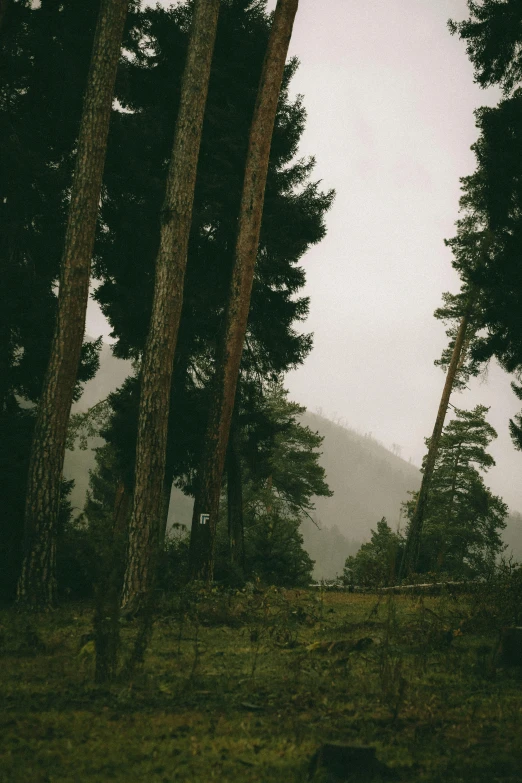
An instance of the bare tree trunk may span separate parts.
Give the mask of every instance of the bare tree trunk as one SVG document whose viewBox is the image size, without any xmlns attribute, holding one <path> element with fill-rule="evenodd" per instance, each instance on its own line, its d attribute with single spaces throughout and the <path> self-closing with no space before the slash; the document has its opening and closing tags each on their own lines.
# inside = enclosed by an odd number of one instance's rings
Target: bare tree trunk
<svg viewBox="0 0 522 783">
<path fill-rule="evenodd" d="M 173 364 L 182 305 L 183 289 L 198 159 L 219 8 L 219 0 L 196 0 L 182 88 L 180 105 L 162 212 L 160 243 L 157 257 L 154 297 L 149 331 L 142 364 L 134 497 L 129 536 L 128 558 L 122 600 L 124 606 L 139 594 L 145 594 L 152 585 L 153 565 L 158 545 L 165 465 L 169 406 Z"/>
<path fill-rule="evenodd" d="M 172 485 L 172 481 L 166 481 L 164 482 L 160 520 L 160 526 L 159 543 L 160 551 L 164 546 L 167 527 L 171 493 Z"/>
<path fill-rule="evenodd" d="M 243 512 L 242 474 L 237 422 L 232 422 L 228 446 L 227 463 L 227 502 L 229 547 L 230 565 L 244 570 L 244 535 Z"/>
<path fill-rule="evenodd" d="M 95 234 L 115 81 L 128 0 L 102 0 L 96 30 L 79 134 L 78 145 L 61 269 L 57 317 L 48 366 L 38 407 L 29 468 L 25 518 L 25 554 L 18 586 L 18 600 L 28 605 L 46 607 L 53 604 L 56 596 L 55 577 L 55 532 L 65 447 L 65 441 L 84 332 L 90 275 L 90 266 Z"/>
<path fill-rule="evenodd" d="M 213 383 L 206 436 L 200 468 L 192 522 L 190 548 L 190 578 L 210 581 L 213 576 L 213 553 L 222 477 L 239 370 L 248 317 L 255 264 L 258 249 L 271 142 L 284 67 L 299 0 L 278 0 L 264 62 L 250 133 L 235 249 L 235 260 L 225 318 L 224 334 L 217 351 L 215 376 Z"/>
<path fill-rule="evenodd" d="M 415 571 L 418 560 L 422 530 L 429 492 L 445 418 L 456 375 L 460 365 L 462 352 L 469 323 L 471 304 L 462 318 L 456 337 L 452 357 L 447 371 L 446 378 L 432 436 L 430 442 L 421 484 L 414 513 L 411 522 L 400 569 L 399 578 L 406 576 Z"/>
<path fill-rule="evenodd" d="M 122 480 L 117 485 L 114 503 L 112 531 L 107 531 L 107 539 L 101 542 L 101 550 L 98 554 L 101 561 L 95 592 L 95 604 L 94 627 L 96 657 L 95 662 L 95 682 L 100 683 L 112 681 L 116 675 L 118 655 L 120 643 L 120 599 L 124 568 L 125 544 L 131 497 Z"/>
</svg>

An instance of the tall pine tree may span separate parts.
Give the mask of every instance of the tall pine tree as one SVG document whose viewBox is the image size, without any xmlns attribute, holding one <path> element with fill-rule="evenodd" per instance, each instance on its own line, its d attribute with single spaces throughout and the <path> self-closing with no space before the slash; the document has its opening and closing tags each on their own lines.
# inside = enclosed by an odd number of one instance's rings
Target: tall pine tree
<svg viewBox="0 0 522 783">
<path fill-rule="evenodd" d="M 160 523 L 165 467 L 169 406 L 173 363 L 183 299 L 183 290 L 198 160 L 220 0 L 196 0 L 172 153 L 167 180 L 166 193 L 161 215 L 160 245 L 156 262 L 155 286 L 150 326 L 140 372 L 140 399 L 132 516 L 130 521 L 128 556 L 122 598 L 124 604 L 151 589 L 155 554 L 161 537 Z"/>
<path fill-rule="evenodd" d="M 192 577 L 211 580 L 213 573 L 213 548 L 218 515 L 222 476 L 250 305 L 251 294 L 259 242 L 270 150 L 285 62 L 299 0 L 278 0 L 273 19 L 251 126 L 246 162 L 230 288 L 224 318 L 223 334 L 217 346 L 215 375 L 212 382 L 208 422 L 198 475 L 191 534 L 190 556 Z"/>
<path fill-rule="evenodd" d="M 493 566 L 496 558 L 503 548 L 500 532 L 505 526 L 507 506 L 485 486 L 482 474 L 495 464 L 493 457 L 487 451 L 487 447 L 497 435 L 485 418 L 488 408 L 480 405 L 470 411 L 455 409 L 456 416 L 446 426 L 441 437 L 434 468 L 430 492 L 426 509 L 423 536 L 420 545 L 418 571 L 443 572 L 455 578 L 485 576 Z M 407 507 L 411 527 L 414 519 L 415 495 Z"/>
<path fill-rule="evenodd" d="M 76 383 L 84 332 L 90 276 L 90 266 L 95 234 L 115 80 L 128 4 L 128 0 L 102 0 L 95 35 L 76 153 L 76 160 L 61 267 L 57 316 L 50 357 L 38 406 L 30 458 L 25 517 L 25 550 L 18 590 L 18 600 L 30 606 L 51 606 L 55 600 L 55 537 L 67 426 Z"/>
</svg>

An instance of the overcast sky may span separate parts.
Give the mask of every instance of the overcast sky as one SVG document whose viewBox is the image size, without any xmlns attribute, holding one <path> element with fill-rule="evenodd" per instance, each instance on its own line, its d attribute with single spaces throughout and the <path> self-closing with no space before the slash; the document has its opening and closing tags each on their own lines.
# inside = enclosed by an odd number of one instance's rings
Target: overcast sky
<svg viewBox="0 0 522 783">
<path fill-rule="evenodd" d="M 328 237 L 304 257 L 311 308 L 306 330 L 315 333 L 314 348 L 305 365 L 286 379 L 293 399 L 364 433 L 369 432 L 388 447 L 398 443 L 403 457 L 419 465 L 425 450 L 423 438 L 431 433 L 444 379 L 442 371 L 432 365 L 446 343 L 443 325 L 432 316 L 444 290 L 458 291 L 458 280 L 451 267 L 451 254 L 442 241 L 452 236 L 458 214 L 459 178 L 472 172 L 476 163 L 470 147 L 476 138 L 473 109 L 498 102 L 498 93 L 477 88 L 463 43 L 447 31 L 447 18 L 466 18 L 466 0 L 300 0 L 291 47 L 302 63 L 293 81 L 293 91 L 304 95 L 308 116 L 299 154 L 317 157 L 316 177 L 337 191 L 336 202 L 327 217 Z M 510 379 L 496 366 L 490 366 L 487 380 L 471 380 L 469 391 L 454 395 L 452 402 L 459 407 L 471 407 L 479 403 L 491 406 L 488 418 L 500 435 L 491 450 L 498 462 L 485 481 L 515 509 L 522 509 L 522 454 L 513 450 L 508 433 L 508 420 L 520 407 L 509 386 Z M 89 310 L 87 331 L 95 335 L 108 331 L 94 305 Z"/>
</svg>

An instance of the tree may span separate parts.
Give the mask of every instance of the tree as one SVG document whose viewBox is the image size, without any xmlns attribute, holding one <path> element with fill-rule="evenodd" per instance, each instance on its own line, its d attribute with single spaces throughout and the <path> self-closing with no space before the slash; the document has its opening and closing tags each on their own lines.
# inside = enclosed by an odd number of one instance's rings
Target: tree
<svg viewBox="0 0 522 783">
<path fill-rule="evenodd" d="M 237 421 L 232 421 L 228 445 L 226 466 L 227 502 L 227 523 L 230 569 L 238 568 L 244 571 L 245 567 L 244 528 L 244 516 L 243 507 L 244 503 L 243 492 L 243 471 L 241 461 L 239 425 Z M 236 411 L 238 406 L 236 403 Z"/>
<path fill-rule="evenodd" d="M 496 432 L 487 422 L 485 418 L 488 408 L 480 405 L 470 411 L 455 409 L 456 417 L 445 427 L 440 443 L 434 470 L 431 490 L 427 504 L 423 537 L 421 541 L 418 568 L 420 572 L 442 572 L 457 578 L 486 575 L 503 547 L 499 532 L 506 526 L 504 520 L 507 515 L 507 507 L 500 498 L 493 495 L 485 485 L 481 474 L 495 464 L 492 456 L 486 452 L 487 447 L 496 436 Z M 414 515 L 415 496 L 406 506 L 411 526 Z"/>
<path fill-rule="evenodd" d="M 512 441 L 517 450 L 522 450 L 522 414 L 518 414 L 512 419 L 510 419 L 509 428 Z M 511 385 L 514 392 L 518 398 L 522 400 L 522 386 L 513 382 Z"/>
<path fill-rule="evenodd" d="M 522 71 L 522 14 L 519 0 L 484 0 L 482 4 L 469 1 L 470 19 L 460 23 L 450 22 L 450 30 L 466 41 L 468 54 L 475 68 L 475 78 L 482 87 L 500 84 L 506 97 L 494 108 L 484 107 L 476 111 L 477 125 L 481 134 L 473 148 L 477 159 L 477 168 L 473 175 L 462 180 L 461 217 L 458 222 L 456 236 L 448 242 L 453 251 L 455 267 L 463 280 L 477 287 L 480 293 L 478 303 L 481 333 L 472 350 L 473 359 L 479 365 L 494 356 L 508 372 L 519 372 L 522 367 L 522 330 L 521 307 L 522 275 L 519 261 L 522 248 L 522 223 L 520 206 L 522 202 L 520 148 L 522 140 L 522 93 L 520 86 Z M 476 250 L 478 246 L 487 247 L 480 264 L 476 264 Z M 516 425 L 511 422 L 512 435 Z"/>
<path fill-rule="evenodd" d="M 1 35 L 0 60 L 0 139 L 2 147 L 0 158 L 0 258 L 0 441 L 0 495 L 3 499 L 0 526 L 0 551 L 3 594 L 10 597 L 15 593 L 22 562 L 24 530 L 23 524 L 29 455 L 34 424 L 34 406 L 39 398 L 47 365 L 56 317 L 56 285 L 59 275 L 67 218 L 67 210 L 77 137 L 99 3 L 95 0 L 78 3 L 65 0 L 60 3 L 33 4 L 25 1 L 11 4 Z M 83 344 L 74 393 L 75 400 L 81 395 L 81 384 L 93 376 L 97 366 L 97 344 L 88 342 Z"/>
<path fill-rule="evenodd" d="M 470 18 L 460 23 L 450 20 L 448 24 L 451 34 L 458 34 L 466 43 L 466 51 L 475 69 L 475 79 L 482 88 L 497 84 L 501 86 L 505 94 L 510 93 L 516 84 L 521 81 L 522 71 L 522 10 L 520 0 L 483 0 L 479 3 L 474 0 L 468 0 Z"/>
<path fill-rule="evenodd" d="M 242 403 L 235 415 L 235 445 L 239 483 L 233 488 L 241 494 L 240 512 L 244 518 L 244 558 L 237 557 L 231 565 L 228 530 L 230 487 L 225 488 L 218 537 L 216 573 L 218 579 L 235 584 L 256 575 L 268 582 L 279 584 L 308 583 L 312 562 L 305 552 L 300 528 L 302 521 L 314 512 L 314 497 L 332 495 L 325 481 L 325 473 L 319 462 L 322 437 L 300 423 L 304 408 L 288 400 L 286 391 L 279 385 L 260 387 L 257 383 L 243 387 Z M 89 494 L 84 513 L 92 539 L 96 544 L 98 554 L 96 583 L 100 583 L 103 560 L 111 557 L 113 513 L 122 479 L 119 457 L 111 442 L 96 450 L 96 470 L 91 473 Z M 175 566 L 181 573 L 170 574 L 169 579 L 162 575 L 162 585 L 167 589 L 172 588 L 172 579 L 179 584 L 186 576 L 185 543 L 183 539 L 178 545 L 169 538 L 161 556 L 162 561 Z M 125 416 L 120 415 L 121 393 L 109 398 L 114 403 L 113 414 L 100 433 L 110 440 L 125 423 Z"/>
<path fill-rule="evenodd" d="M 55 533 L 68 418 L 74 394 L 83 339 L 90 277 L 90 265 L 95 233 L 114 87 L 128 0 L 103 0 L 100 9 L 80 127 L 61 271 L 55 332 L 51 347 L 51 353 L 38 406 L 31 452 L 25 518 L 25 552 L 18 589 L 18 600 L 32 606 L 51 606 L 55 600 Z"/>
<path fill-rule="evenodd" d="M 345 583 L 371 587 L 380 587 L 394 584 L 398 567 L 400 562 L 401 551 L 404 543 L 403 539 L 398 533 L 394 533 L 389 526 L 384 516 L 377 524 L 377 531 L 371 530 L 371 540 L 361 546 L 355 556 L 349 556 L 346 560 L 342 578 Z"/>
<path fill-rule="evenodd" d="M 140 15 L 131 40 L 125 44 L 130 54 L 125 63 L 117 87 L 117 98 L 126 111 L 115 115 L 111 130 L 102 214 L 105 230 L 97 239 L 96 274 L 102 281 L 95 294 L 114 331 L 116 356 L 140 360 L 144 348 L 152 305 L 153 271 L 157 245 L 157 220 L 164 192 L 165 162 L 169 157 L 172 127 L 179 107 L 180 81 L 190 22 L 189 6 L 182 4 L 168 11 L 149 8 Z M 176 353 L 174 385 L 189 384 L 195 371 L 204 386 L 213 371 L 216 336 L 221 326 L 230 280 L 249 129 L 270 25 L 262 4 L 245 0 L 222 0 L 202 141 L 184 292 L 184 304 Z M 333 192 L 320 192 L 319 183 L 310 181 L 314 159 L 295 159 L 306 116 L 301 97 L 290 101 L 287 88 L 298 64 L 292 59 L 285 69 L 271 149 L 257 266 L 243 367 L 272 376 L 299 364 L 311 348 L 311 336 L 294 330 L 293 323 L 307 317 L 308 299 L 298 295 L 304 283 L 304 271 L 297 263 L 309 246 L 321 240 L 325 233 L 324 214 L 332 202 Z"/>
<path fill-rule="evenodd" d="M 224 318 L 223 335 L 217 349 L 216 367 L 211 396 L 207 429 L 199 471 L 191 533 L 190 561 L 192 577 L 211 580 L 213 572 L 213 550 L 223 470 L 236 389 L 246 331 L 255 266 L 258 249 L 271 142 L 287 52 L 299 0 L 278 0 L 268 44 L 251 127 L 235 247 L 235 256 L 228 300 Z"/>
<path fill-rule="evenodd" d="M 168 437 L 166 476 L 190 495 L 195 492 L 195 477 L 205 433 L 210 384 L 214 369 L 216 338 L 222 323 L 234 253 L 234 242 L 251 118 L 271 22 L 260 2 L 222 0 L 202 138 L 182 310 L 173 374 Z M 98 238 L 95 272 L 103 279 L 95 294 L 112 326 L 117 356 L 141 359 L 152 302 L 152 270 L 156 245 L 156 224 L 164 173 L 162 163 L 168 156 L 167 140 L 178 109 L 182 61 L 186 51 L 190 14 L 186 4 L 167 11 L 151 7 L 141 14 L 125 47 L 130 51 L 115 92 L 126 113 L 116 114 L 111 129 L 102 213 L 106 230 Z M 333 191 L 321 192 L 319 184 L 310 180 L 314 160 L 295 159 L 306 116 L 301 97 L 290 101 L 287 88 L 298 64 L 292 60 L 285 69 L 272 141 L 258 256 L 245 347 L 241 364 L 242 379 L 277 378 L 288 369 L 300 365 L 311 348 L 311 336 L 295 329 L 294 322 L 305 320 L 309 300 L 299 295 L 306 278 L 298 262 L 309 246 L 321 240 L 325 233 L 324 216 L 333 199 Z M 125 476 L 131 475 L 136 438 L 137 380 L 130 380 L 121 391 L 117 425 L 110 436 L 125 466 Z"/>
<path fill-rule="evenodd" d="M 450 362 L 447 369 L 446 378 L 432 435 L 428 442 L 428 453 L 424 461 L 423 475 L 420 489 L 417 495 L 415 509 L 412 516 L 400 569 L 399 576 L 405 576 L 416 569 L 422 532 L 431 483 L 435 468 L 446 415 L 451 395 L 457 376 L 459 368 L 463 361 L 463 349 L 469 337 L 470 321 L 475 305 L 474 297 L 468 301 L 467 306 L 456 333 Z"/>
<path fill-rule="evenodd" d="M 150 325 L 140 373 L 140 399 L 132 516 L 130 524 L 128 556 L 122 599 L 124 604 L 139 594 L 148 592 L 152 583 L 155 553 L 158 543 L 165 468 L 169 406 L 173 363 L 180 319 L 198 159 L 219 8 L 219 0 L 196 0 L 181 94 L 181 98 L 161 220 L 160 242 L 156 263 L 155 287 Z"/>
<path fill-rule="evenodd" d="M 292 585 L 309 584 L 313 563 L 303 547 L 303 539 L 300 529 L 303 519 L 310 518 L 314 510 L 314 497 L 328 497 L 332 495 L 325 479 L 325 472 L 319 462 L 322 437 L 298 420 L 306 409 L 288 400 L 288 394 L 281 385 L 242 384 L 239 409 L 234 413 L 235 445 L 239 457 L 244 531 L 244 557 L 243 576 L 257 576 L 267 583 Z M 238 573 L 238 564 L 231 568 L 228 557 L 224 523 L 220 522 L 217 545 L 216 576 L 221 579 L 235 578 Z M 230 494 L 227 486 L 223 515 L 230 519 Z"/>
<path fill-rule="evenodd" d="M 521 230 L 520 219 L 520 141 L 522 94 L 517 89 L 511 97 L 501 102 L 496 109 L 482 108 L 476 112 L 477 122 L 482 134 L 473 148 L 479 164 L 474 175 L 462 179 L 461 217 L 457 223 L 457 236 L 447 242 L 453 253 L 453 264 L 461 276 L 464 292 L 471 292 L 473 331 L 465 375 L 476 374 L 480 365 L 494 355 L 509 372 L 522 365 L 521 276 L 519 263 Z M 475 79 L 484 87 L 494 83 L 501 84 L 506 95 L 511 92 L 521 73 L 522 18 L 520 2 L 488 0 L 481 4 L 469 0 L 470 19 L 461 23 L 449 22 L 450 30 L 467 41 L 467 51 L 475 67 Z M 427 461 L 418 502 L 419 508 L 412 522 L 402 571 L 414 570 L 422 526 L 422 510 L 426 503 L 425 483 L 429 485 L 437 443 L 435 429 L 430 442 L 431 459 Z M 453 339 L 454 355 L 458 344 L 458 332 Z M 441 364 L 448 361 L 444 355 Z"/>
</svg>

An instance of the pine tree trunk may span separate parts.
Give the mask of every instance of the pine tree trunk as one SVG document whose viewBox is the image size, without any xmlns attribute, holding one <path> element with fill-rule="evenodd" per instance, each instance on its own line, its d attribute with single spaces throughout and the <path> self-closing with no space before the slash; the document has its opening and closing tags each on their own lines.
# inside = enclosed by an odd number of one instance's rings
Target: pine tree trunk
<svg viewBox="0 0 522 783">
<path fill-rule="evenodd" d="M 233 272 L 225 317 L 224 333 L 218 346 L 205 442 L 199 471 L 191 531 L 190 552 L 190 578 L 210 581 L 213 577 L 213 553 L 222 477 L 241 358 L 246 331 L 255 264 L 258 249 L 271 142 L 286 57 L 299 0 L 278 0 L 266 53 L 251 127 L 239 217 Z"/>
<path fill-rule="evenodd" d="M 461 360 L 462 352 L 468 327 L 471 308 L 471 304 L 462 318 L 455 341 L 452 357 L 448 369 L 439 408 L 430 442 L 421 484 L 404 551 L 399 574 L 399 579 L 415 572 L 417 565 L 424 517 L 428 500 L 429 491 L 448 406 L 455 379 Z"/>
<path fill-rule="evenodd" d="M 242 475 L 237 422 L 232 422 L 228 446 L 227 463 L 227 502 L 229 547 L 230 565 L 244 570 L 244 536 L 243 513 Z"/>
<path fill-rule="evenodd" d="M 29 468 L 25 518 L 25 554 L 18 586 L 18 601 L 33 607 L 47 607 L 55 603 L 55 533 L 67 429 L 83 339 L 89 287 L 91 258 L 94 242 L 115 81 L 128 0 L 102 0 L 95 36 L 79 134 L 78 145 L 61 269 L 57 317 L 48 366 L 38 407 Z"/>
<path fill-rule="evenodd" d="M 199 152 L 220 0 L 196 0 L 182 88 L 180 105 L 161 218 L 160 244 L 156 262 L 155 290 L 149 331 L 142 364 L 134 497 L 129 536 L 128 558 L 122 599 L 123 605 L 149 590 L 153 577 L 153 565 L 158 547 L 166 452 L 168 419 L 173 363 L 182 305 L 183 289 Z"/>
<path fill-rule="evenodd" d="M 170 481 L 165 481 L 164 484 L 162 502 L 160 517 L 160 530 L 159 545 L 161 551 L 164 546 L 166 535 L 168 520 L 172 482 Z"/>
<path fill-rule="evenodd" d="M 118 652 L 120 645 L 120 597 L 124 570 L 123 562 L 131 497 L 123 481 L 119 480 L 117 487 L 114 502 L 112 531 L 107 531 L 107 540 L 102 542 L 97 583 L 95 587 L 95 607 L 94 624 L 95 646 L 95 682 L 102 683 L 113 681 L 117 671 Z"/>
</svg>

